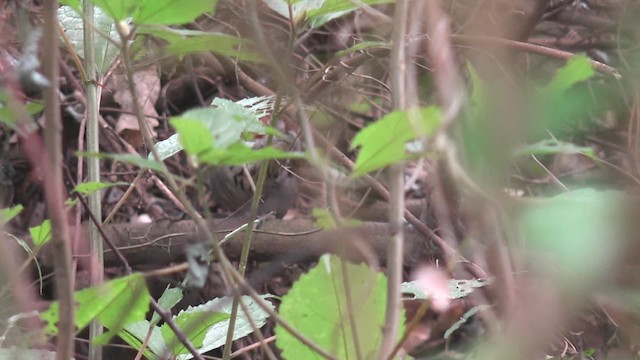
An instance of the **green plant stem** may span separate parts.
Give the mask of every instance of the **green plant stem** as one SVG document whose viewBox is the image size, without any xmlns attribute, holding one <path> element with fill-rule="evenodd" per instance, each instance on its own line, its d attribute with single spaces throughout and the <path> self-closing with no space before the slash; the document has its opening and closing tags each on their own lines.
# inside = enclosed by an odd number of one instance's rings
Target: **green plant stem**
<svg viewBox="0 0 640 360">
<path fill-rule="evenodd" d="M 65 194 L 62 173 L 62 126 L 58 93 L 59 89 L 59 57 L 58 40 L 56 31 L 58 2 L 54 0 L 44 2 L 42 14 L 44 19 L 43 35 L 44 53 L 48 60 L 43 63 L 43 73 L 50 83 L 44 94 L 46 127 L 44 136 L 46 152 L 45 171 L 48 180 L 44 182 L 45 201 L 51 221 L 52 234 L 51 247 L 55 270 L 55 286 L 59 304 L 59 316 L 56 355 L 56 359 L 65 360 L 72 358 L 74 346 L 73 337 L 75 331 L 73 301 L 73 281 L 71 267 L 71 256 L 69 231 L 64 203 Z"/>
<path fill-rule="evenodd" d="M 99 153 L 99 106 L 100 90 L 96 85 L 99 81 L 96 70 L 94 32 L 87 22 L 93 22 L 94 16 L 94 8 L 92 2 L 88 0 L 83 0 L 83 8 L 85 16 L 83 23 L 84 67 L 86 78 L 84 82 L 86 96 L 87 114 L 87 151 Z M 90 222 L 89 228 L 90 252 L 95 260 L 92 264 L 90 282 L 93 287 L 104 282 L 104 268 L 103 243 L 96 224 Z M 95 319 L 90 323 L 89 334 L 90 341 L 88 354 L 90 359 L 97 360 L 102 360 L 102 346 L 95 344 L 92 340 L 103 334 L 103 326 Z M 91 157 L 87 159 L 88 175 L 88 182 L 100 182 L 100 160 L 96 157 Z M 100 192 L 95 192 L 88 197 L 89 210 L 98 220 L 102 219 Z"/>
</svg>

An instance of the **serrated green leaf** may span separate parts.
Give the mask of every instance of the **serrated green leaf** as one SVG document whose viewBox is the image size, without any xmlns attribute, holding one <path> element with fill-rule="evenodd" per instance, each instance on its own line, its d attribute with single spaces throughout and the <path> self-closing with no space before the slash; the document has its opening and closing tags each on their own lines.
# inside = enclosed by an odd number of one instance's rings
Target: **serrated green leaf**
<svg viewBox="0 0 640 360">
<path fill-rule="evenodd" d="M 143 320 L 148 310 L 150 294 L 148 292 L 143 274 L 136 273 L 125 277 L 115 279 L 100 285 L 74 292 L 74 302 L 76 307 L 75 316 L 75 325 L 78 330 L 83 329 L 94 319 L 98 319 L 100 323 L 110 330 L 102 340 L 119 333 L 124 325 Z M 57 324 L 59 317 L 59 303 L 56 301 L 50 305 L 48 309 L 41 314 L 41 319 L 46 322 L 45 332 L 52 335 L 58 334 Z"/>
<path fill-rule="evenodd" d="M 36 247 L 40 247 L 50 241 L 52 236 L 51 231 L 51 222 L 49 219 L 45 219 L 40 225 L 29 228 L 29 232 L 33 242 Z"/>
<path fill-rule="evenodd" d="M 76 185 L 72 192 L 76 192 L 86 196 L 94 193 L 103 189 L 108 188 L 114 186 L 129 185 L 128 183 L 122 182 L 113 183 L 103 182 L 86 182 Z"/>
<path fill-rule="evenodd" d="M 384 324 L 386 297 L 386 279 L 384 275 L 363 264 L 357 265 L 346 262 L 335 256 L 324 255 L 315 267 L 293 284 L 288 294 L 282 298 L 279 314 L 299 331 L 338 359 L 356 359 L 356 346 L 358 346 L 364 359 L 375 358 L 381 342 L 382 328 Z M 324 359 L 322 357 L 303 344 L 279 325 L 276 325 L 275 333 L 277 337 L 276 344 L 282 351 L 283 359 Z M 354 340 L 353 332 L 358 334 L 359 343 Z M 404 324 L 401 324 L 400 333 L 404 332 Z"/>
</svg>

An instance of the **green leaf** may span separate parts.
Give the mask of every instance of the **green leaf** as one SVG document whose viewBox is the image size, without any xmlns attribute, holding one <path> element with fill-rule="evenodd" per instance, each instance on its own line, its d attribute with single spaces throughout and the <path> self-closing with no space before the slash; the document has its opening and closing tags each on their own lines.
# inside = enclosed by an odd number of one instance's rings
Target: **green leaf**
<svg viewBox="0 0 640 360">
<path fill-rule="evenodd" d="M 194 20 L 199 16 L 207 12 L 213 14 L 218 0 L 202 0 L 198 1 L 186 0 L 93 0 L 94 4 L 102 9 L 117 22 L 132 17 L 136 24 L 140 25 L 145 24 L 153 24 L 178 25 L 188 23 Z"/>
<path fill-rule="evenodd" d="M 132 15 L 135 8 L 140 5 L 141 1 L 139 0 L 92 0 L 93 3 L 100 8 L 107 14 L 116 21 L 124 20 L 128 18 Z"/>
<path fill-rule="evenodd" d="M 52 236 L 51 231 L 51 222 L 49 219 L 45 219 L 40 225 L 29 228 L 29 232 L 33 242 L 36 247 L 40 247 L 50 241 Z"/>
<path fill-rule="evenodd" d="M 287 152 L 272 147 L 268 147 L 257 149 L 253 149 L 241 143 L 237 143 L 225 149 L 212 149 L 206 153 L 197 158 L 200 162 L 212 165 L 240 165 L 269 159 L 273 160 L 278 159 L 292 159 L 296 158 L 300 159 L 305 157 L 304 153 L 296 152 Z"/>
<path fill-rule="evenodd" d="M 6 223 L 21 213 L 24 208 L 24 206 L 20 204 L 17 205 L 10 208 L 8 208 L 0 209 L 0 221 Z"/>
<path fill-rule="evenodd" d="M 169 310 L 173 308 L 183 297 L 183 291 L 179 288 L 171 288 L 167 287 L 161 296 L 158 300 L 158 303 L 161 308 L 165 310 Z M 155 311 L 152 317 L 151 323 L 155 324 L 160 321 L 160 315 Z"/>
<path fill-rule="evenodd" d="M 331 20 L 344 15 L 361 7 L 361 4 L 370 5 L 390 3 L 395 0 L 362 0 L 358 1 L 348 0 L 299 0 L 295 1 L 279 0 L 265 0 L 265 3 L 273 10 L 288 19 L 290 14 L 289 11 L 289 4 L 291 4 L 292 10 L 292 16 L 295 23 L 299 23 L 304 20 L 308 20 L 310 26 L 314 28 L 318 27 Z"/>
<path fill-rule="evenodd" d="M 113 19 L 109 16 L 100 8 L 96 8 L 94 12 L 94 17 L 91 25 L 100 31 L 100 35 L 95 37 L 94 44 L 96 57 L 96 69 L 101 74 L 105 74 L 119 54 L 119 48 L 112 42 L 102 36 L 102 34 L 109 36 L 113 40 L 119 41 L 119 36 Z M 58 18 L 64 30 L 66 35 L 77 54 L 84 59 L 84 37 L 83 24 L 84 20 L 82 11 L 65 6 L 58 8 Z"/>
<path fill-rule="evenodd" d="M 11 127 L 15 126 L 17 120 L 17 116 L 10 108 L 3 105 L 2 102 L 2 93 L 0 90 L 0 122 L 5 123 Z M 44 107 L 42 102 L 33 101 L 26 104 L 26 110 L 29 115 L 34 115 L 39 113 L 43 111 Z"/>
<path fill-rule="evenodd" d="M 189 23 L 193 21 L 202 14 L 209 13 L 213 15 L 218 0 L 200 0 L 196 1 L 190 0 L 139 0 L 135 3 L 139 4 L 132 16 L 136 24 L 153 24 L 176 25 Z"/>
<path fill-rule="evenodd" d="M 175 319 L 176 324 L 193 344 L 194 346 L 199 348 L 203 345 L 205 337 L 209 329 L 214 325 L 230 318 L 229 314 L 217 312 L 203 312 L 193 313 L 181 312 Z M 171 353 L 175 355 L 185 354 L 189 351 L 179 342 L 174 333 L 168 326 L 162 326 L 161 331 L 166 343 L 171 347 Z"/>
<path fill-rule="evenodd" d="M 179 326 L 198 349 L 202 353 L 212 350 L 225 344 L 232 304 L 232 297 L 224 297 L 211 300 L 204 304 L 184 310 L 174 317 Z M 233 336 L 234 341 L 253 332 L 253 328 L 248 319 L 250 315 L 255 325 L 259 328 L 265 325 L 269 316 L 265 311 L 248 296 L 242 296 L 241 300 L 249 312 L 249 316 L 240 307 Z M 188 359 L 187 350 L 180 344 L 173 333 L 167 325 L 163 323 L 161 330 L 166 344 L 173 349 L 173 354 L 177 355 L 178 359 Z M 264 299 L 272 295 L 262 295 Z"/>
<path fill-rule="evenodd" d="M 570 88 L 577 83 L 587 80 L 596 74 L 592 66 L 589 58 L 584 54 L 578 54 L 569 59 L 565 65 L 557 71 L 555 75 L 548 85 L 541 89 L 542 93 L 545 98 L 551 98 L 561 96 Z"/>
<path fill-rule="evenodd" d="M 162 164 L 152 159 L 148 159 L 144 158 L 137 154 L 105 154 L 101 153 L 81 152 L 76 152 L 76 156 L 79 156 L 91 158 L 98 158 L 102 159 L 106 158 L 134 165 L 144 169 L 149 169 L 160 173 L 164 173 L 165 169 Z"/>
<path fill-rule="evenodd" d="M 164 353 L 167 347 L 162 336 L 160 327 L 153 325 L 148 320 L 143 320 L 125 325 L 121 332 L 117 335 L 129 345 L 138 350 L 142 348 L 142 344 L 145 343 L 145 347 L 144 354 L 147 359 L 153 359 L 160 358 Z M 148 340 L 147 338 L 147 334 L 151 328 L 151 334 Z"/>
<path fill-rule="evenodd" d="M 355 165 L 354 176 L 360 176 L 368 172 L 376 170 L 407 158 L 405 147 L 406 143 L 422 136 L 427 136 L 433 133 L 439 124 L 441 116 L 438 108 L 432 106 L 417 110 L 397 111 L 388 114 L 381 119 L 361 130 L 353 139 L 352 148 L 361 147 Z"/>
<path fill-rule="evenodd" d="M 561 154 L 582 154 L 592 159 L 596 158 L 593 148 L 589 147 L 578 146 L 571 143 L 547 139 L 534 144 L 519 147 L 514 150 L 514 156 L 542 155 Z"/>
<path fill-rule="evenodd" d="M 170 118 L 170 124 L 176 129 L 179 134 L 180 143 L 185 151 L 190 154 L 198 156 L 212 149 L 214 145 L 214 140 L 213 136 L 207 127 L 201 120 L 184 117 Z"/>
<path fill-rule="evenodd" d="M 89 195 L 106 188 L 113 187 L 111 186 L 129 185 L 128 183 L 122 182 L 113 183 L 103 182 L 87 182 L 76 185 L 73 191 L 83 195 Z"/>
<path fill-rule="evenodd" d="M 138 33 L 150 35 L 161 38 L 167 41 L 168 45 L 164 48 L 167 53 L 182 56 L 194 53 L 211 52 L 217 54 L 227 56 L 242 61 L 265 63 L 264 59 L 258 51 L 256 46 L 251 40 L 222 33 L 215 33 L 183 29 L 175 29 L 164 26 L 144 26 L 139 29 Z"/>
<path fill-rule="evenodd" d="M 280 315 L 304 335 L 339 359 L 356 359 L 356 345 L 360 349 L 363 359 L 375 358 L 381 342 L 381 329 L 384 325 L 386 300 L 386 279 L 384 275 L 363 264 L 357 265 L 346 262 L 335 256 L 324 255 L 316 266 L 294 283 L 288 294 L 283 297 L 280 307 Z M 324 359 L 322 357 L 303 344 L 278 324 L 274 330 L 277 337 L 276 344 L 282 351 L 283 359 Z M 354 332 L 358 334 L 359 344 L 353 337 Z M 401 324 L 400 333 L 404 332 L 404 324 Z"/>
<path fill-rule="evenodd" d="M 564 193 L 547 199 L 538 199 L 533 203 L 525 207 L 524 211 L 516 218 L 516 222 L 524 235 L 532 257 L 532 263 L 553 274 L 553 278 L 561 282 L 563 286 L 572 289 L 580 289 L 595 283 L 610 271 L 616 260 L 625 227 L 622 202 L 624 194 L 612 191 L 599 191 L 589 188 Z"/>
<path fill-rule="evenodd" d="M 62 5 L 66 5 L 70 7 L 77 12 L 80 13 L 82 12 L 82 6 L 80 0 L 61 0 L 58 2 Z"/>
<path fill-rule="evenodd" d="M 137 273 L 124 277 L 115 279 L 100 285 L 74 292 L 74 299 L 76 308 L 75 317 L 75 325 L 78 330 L 83 329 L 94 319 L 98 319 L 100 323 L 110 330 L 102 340 L 104 341 L 115 333 L 119 333 L 124 325 L 143 320 L 148 309 L 150 296 L 143 275 Z M 57 324 L 59 317 L 59 303 L 56 301 L 45 311 L 41 315 L 42 320 L 46 322 L 45 332 L 52 335 L 58 334 Z"/>
<path fill-rule="evenodd" d="M 371 6 L 372 5 L 390 3 L 394 2 L 396 0 L 362 0 L 358 1 L 348 0 L 324 0 L 321 7 L 309 10 L 306 15 L 309 20 L 309 23 L 312 28 L 316 28 L 334 19 L 343 16 L 363 6 L 359 4 Z"/>
</svg>

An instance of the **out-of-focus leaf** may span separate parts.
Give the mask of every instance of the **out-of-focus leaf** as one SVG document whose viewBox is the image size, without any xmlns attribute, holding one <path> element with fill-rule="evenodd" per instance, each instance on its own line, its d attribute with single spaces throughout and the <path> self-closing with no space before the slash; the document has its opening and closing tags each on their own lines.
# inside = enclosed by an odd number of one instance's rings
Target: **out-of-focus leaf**
<svg viewBox="0 0 640 360">
<path fill-rule="evenodd" d="M 595 158 L 595 154 L 593 148 L 589 147 L 578 146 L 574 144 L 555 140 L 544 140 L 537 143 L 519 147 L 514 150 L 514 156 L 538 155 L 563 154 L 582 154 L 590 158 Z"/>
<path fill-rule="evenodd" d="M 9 208 L 0 209 L 0 221 L 5 223 L 8 222 L 15 217 L 20 214 L 24 208 L 24 206 L 20 204 L 17 205 Z"/>
<path fill-rule="evenodd" d="M 624 235 L 623 210 L 622 201 L 625 195 L 612 191 L 599 191 L 589 188 L 585 188 L 558 195 L 548 199 L 538 199 L 526 208 L 517 220 L 533 258 L 533 263 L 540 266 L 544 271 L 550 271 L 555 279 L 568 289 L 580 289 L 597 283 L 602 274 L 607 274 L 614 263 Z"/>
<path fill-rule="evenodd" d="M 79 329 L 84 329 L 93 319 L 97 319 L 111 331 L 103 340 L 113 335 L 113 332 L 119 332 L 124 325 L 143 320 L 148 310 L 150 294 L 149 295 L 143 274 L 136 273 L 128 276 L 112 280 L 100 285 L 74 292 L 74 301 L 76 305 L 75 320 L 75 326 Z M 59 317 L 59 303 L 56 301 L 45 311 L 41 315 L 42 320 L 46 322 L 45 330 L 48 334 L 57 335 L 57 324 Z"/>
</svg>

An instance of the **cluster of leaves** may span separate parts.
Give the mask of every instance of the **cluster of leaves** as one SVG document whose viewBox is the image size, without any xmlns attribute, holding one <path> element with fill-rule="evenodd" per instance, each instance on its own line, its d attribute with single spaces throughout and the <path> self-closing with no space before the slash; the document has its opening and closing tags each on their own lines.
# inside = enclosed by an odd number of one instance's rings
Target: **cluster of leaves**
<svg viewBox="0 0 640 360">
<path fill-rule="evenodd" d="M 326 256 L 297 282 L 282 300 L 280 315 L 313 341 L 339 358 L 372 357 L 378 349 L 384 317 L 386 282 L 384 275 L 364 265 L 355 265 L 333 256 Z M 518 220 L 533 249 L 556 254 L 567 280 L 594 276 L 611 261 L 612 251 L 595 253 L 597 240 L 612 234 L 617 225 L 604 220 L 610 218 L 616 203 L 616 194 L 585 189 L 557 196 L 527 209 Z M 210 107 L 191 110 L 169 120 L 177 132 L 176 136 L 156 144 L 162 160 L 184 150 L 195 164 L 233 165 L 269 159 L 304 157 L 302 153 L 284 152 L 270 147 L 255 152 L 247 142 L 247 133 L 279 135 L 276 130 L 264 125 L 259 119 L 274 111 L 271 98 L 252 98 L 234 102 L 216 98 Z M 159 316 L 155 313 L 150 321 L 145 319 L 150 297 L 141 275 L 133 274 L 95 287 L 76 292 L 76 328 L 82 329 L 95 318 L 110 331 L 96 341 L 103 343 L 116 335 L 151 358 L 168 353 L 182 360 L 191 357 L 166 324 L 159 325 Z M 262 57 L 248 40 L 227 35 L 173 29 L 167 26 L 191 22 L 198 16 L 215 8 L 216 1 L 144 1 L 136 0 L 96 1 L 100 11 L 96 25 L 106 24 L 103 33 L 114 36 L 115 22 L 133 21 L 140 34 L 159 37 L 168 42 L 167 53 L 181 56 L 194 52 L 212 51 L 244 61 L 263 62 Z M 361 131 L 351 144 L 359 150 L 354 177 L 362 175 L 400 161 L 425 156 L 425 148 L 414 146 L 429 138 L 439 128 L 441 115 L 437 106 L 392 112 Z M 220 298 L 178 313 L 174 319 L 188 339 L 203 353 L 223 345 L 230 314 L 230 299 Z M 354 2 L 345 0 L 299 1 L 268 0 L 267 4 L 284 16 L 293 18 L 298 26 L 316 27 L 355 8 Z M 558 72 L 548 85 L 540 88 L 536 95 L 539 102 L 559 104 L 567 100 L 568 89 L 594 75 L 587 57 L 577 56 Z M 516 148 L 512 155 L 518 157 L 533 154 L 579 153 L 595 158 L 590 149 L 559 141 L 546 139 L 537 143 Z M 320 357 L 282 327 L 276 327 L 277 345 L 288 359 L 312 359 Z M 254 331 L 246 317 L 251 317 L 255 326 L 260 327 L 266 323 L 269 314 L 247 297 L 242 298 L 250 313 L 241 315 L 233 338 L 244 336 Z M 481 117 L 486 108 L 485 86 L 473 69 L 468 67 L 473 87 L 472 98 L 475 116 Z M 94 154 L 132 163 L 153 170 L 164 169 L 151 158 Z M 60 14 L 62 24 L 83 19 L 79 1 L 65 2 L 75 13 L 62 8 Z M 58 304 L 54 304 L 40 316 L 47 322 L 46 333 L 55 336 Z M 171 309 L 182 297 L 179 289 L 167 289 L 159 302 L 166 309 Z M 47 225 L 32 229 L 32 237 L 37 248 L 46 242 Z M 110 63 L 117 50 L 110 41 L 104 41 L 102 64 Z M 76 191 L 86 194 L 113 184 L 80 184 Z M 557 126 L 564 119 L 554 118 L 554 113 L 543 114 L 545 128 Z M 405 292 L 420 293 L 412 283 L 406 283 Z M 481 130 L 464 140 L 477 142 Z M 69 34 L 74 45 L 82 43 L 75 35 Z M 467 295 L 466 294 L 450 293 L 451 298 Z M 25 245 L 25 249 L 31 253 L 38 251 Z M 6 211 L 3 215 L 5 221 L 12 215 Z M 370 4 L 389 1 L 361 1 Z M 591 259 L 588 265 L 581 259 L 585 257 Z M 356 334 L 367 341 L 360 341 L 352 334 Z"/>
</svg>

